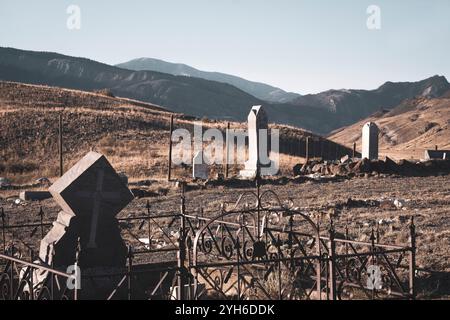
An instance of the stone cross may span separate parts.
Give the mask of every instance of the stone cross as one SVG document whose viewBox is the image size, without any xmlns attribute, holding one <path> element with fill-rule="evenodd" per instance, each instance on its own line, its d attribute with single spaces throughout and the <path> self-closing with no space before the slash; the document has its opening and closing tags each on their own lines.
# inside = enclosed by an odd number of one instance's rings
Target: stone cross
<svg viewBox="0 0 450 320">
<path fill-rule="evenodd" d="M 209 167 L 207 163 L 205 162 L 207 161 L 202 151 L 199 151 L 193 158 L 193 179 L 200 179 L 205 180 L 209 178 Z"/>
<path fill-rule="evenodd" d="M 253 106 L 248 116 L 248 161 L 246 161 L 244 170 L 240 170 L 240 175 L 245 178 L 251 178 L 255 177 L 262 167 L 270 166 L 270 161 L 269 157 L 270 151 L 270 144 L 268 130 L 268 119 L 263 107 L 261 106 Z"/>
<path fill-rule="evenodd" d="M 64 239 L 68 234 L 75 235 L 80 238 L 82 257 L 85 266 L 117 266 L 125 263 L 126 255 L 126 248 L 121 237 L 117 221 L 114 217 L 134 198 L 131 192 L 104 156 L 98 153 L 91 151 L 69 170 L 49 188 L 50 193 L 63 210 L 63 214 L 72 217 L 64 224 L 67 225 L 63 233 L 60 228 L 50 231 L 46 242 L 41 245 L 40 259 L 46 255 L 45 245 L 53 245 L 55 254 L 60 256 L 65 251 L 73 251 L 73 241 L 68 245 L 64 245 Z M 57 248 L 61 242 L 61 248 Z"/>
<path fill-rule="evenodd" d="M 100 211 L 102 202 L 105 200 L 108 201 L 112 201 L 120 197 L 120 193 L 116 192 L 103 192 L 104 176 L 105 173 L 103 168 L 98 169 L 97 178 L 96 189 L 94 192 L 86 191 L 80 191 L 76 193 L 76 196 L 82 198 L 93 201 L 92 217 L 90 229 L 90 233 L 88 245 L 89 248 L 96 248 L 95 237 L 96 237 L 98 218 Z"/>
<path fill-rule="evenodd" d="M 374 160 L 378 159 L 378 140 L 379 130 L 377 126 L 374 122 L 368 122 L 363 126 L 362 133 L 362 159 L 366 158 L 370 160 Z"/>
</svg>

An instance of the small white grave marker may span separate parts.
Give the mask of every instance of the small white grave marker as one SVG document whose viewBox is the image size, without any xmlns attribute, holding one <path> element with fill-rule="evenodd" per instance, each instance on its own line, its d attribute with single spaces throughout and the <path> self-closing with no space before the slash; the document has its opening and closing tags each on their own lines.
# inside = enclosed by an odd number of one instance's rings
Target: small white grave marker
<svg viewBox="0 0 450 320">
<path fill-rule="evenodd" d="M 209 177 L 209 167 L 207 163 L 204 155 L 202 151 L 200 151 L 194 156 L 193 161 L 193 177 L 194 179 L 198 179 L 207 180 Z"/>
</svg>

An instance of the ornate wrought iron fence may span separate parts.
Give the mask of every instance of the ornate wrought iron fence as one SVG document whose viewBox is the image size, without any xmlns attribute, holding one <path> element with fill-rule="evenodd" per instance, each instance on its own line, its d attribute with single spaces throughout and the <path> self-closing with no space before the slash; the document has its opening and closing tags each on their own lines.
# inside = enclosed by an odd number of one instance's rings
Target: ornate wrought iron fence
<svg viewBox="0 0 450 320">
<path fill-rule="evenodd" d="M 5 261 L 0 274 L 0 300 L 77 300 L 77 287 L 74 286 L 69 289 L 68 283 L 74 283 L 69 281 L 73 280 L 73 274 L 68 274 L 45 266 L 30 262 L 25 261 L 19 258 L 10 255 L 0 254 L 0 259 Z"/>
<path fill-rule="evenodd" d="M 118 220 L 124 223 L 137 224 L 138 235 L 127 228 L 123 228 L 130 236 L 130 246 L 126 271 L 116 273 L 117 283 L 105 299 L 123 298 L 134 299 L 143 291 L 137 278 L 146 273 L 159 274 L 159 279 L 146 290 L 146 297 L 152 299 L 284 299 L 358 299 L 415 298 L 415 226 L 411 220 L 409 244 L 403 246 L 379 243 L 373 233 L 370 242 L 350 240 L 347 227 L 342 238 L 332 223 L 325 229 L 308 214 L 295 208 L 291 201 L 282 202 L 274 191 L 261 191 L 259 183 L 254 191 L 244 192 L 234 204 L 223 203 L 218 213 L 209 212 L 206 217 L 201 208 L 196 212 L 187 212 L 185 204 L 186 198 L 183 190 L 180 199 L 180 211 L 162 214 L 152 214 L 148 202 L 145 214 Z M 17 226 L 6 225 L 4 212 L 2 218 L 3 243 L 4 253 L 0 255 L 0 262 L 4 261 L 0 284 L 1 292 L 0 299 L 33 299 L 78 298 L 77 290 L 69 292 L 62 283 L 72 275 L 24 260 L 6 247 L 5 232 L 17 228 L 31 227 L 34 233 L 40 228 L 43 235 L 45 224 L 41 215 L 40 223 Z M 147 270 L 138 270 L 135 263 L 145 255 L 158 255 L 162 253 L 171 253 L 176 256 L 174 265 L 153 267 Z M 155 229 L 159 231 L 160 237 L 168 244 L 162 248 L 152 241 Z M 143 244 L 139 238 L 142 233 L 148 237 L 148 244 Z M 36 283 L 37 274 L 46 273 L 47 277 Z M 111 277 L 111 274 L 97 274 L 89 277 Z M 53 286 L 57 282 L 58 290 Z"/>
</svg>

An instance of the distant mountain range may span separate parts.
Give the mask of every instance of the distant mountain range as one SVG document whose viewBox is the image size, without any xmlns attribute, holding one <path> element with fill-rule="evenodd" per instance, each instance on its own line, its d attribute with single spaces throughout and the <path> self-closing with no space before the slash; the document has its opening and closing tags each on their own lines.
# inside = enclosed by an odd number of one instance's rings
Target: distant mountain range
<svg viewBox="0 0 450 320">
<path fill-rule="evenodd" d="M 306 95 L 297 98 L 290 104 L 301 106 L 310 106 L 337 114 L 341 121 L 341 126 L 345 126 L 370 115 L 382 109 L 391 109 L 397 106 L 406 99 L 417 97 L 422 97 L 433 98 L 438 97 L 450 90 L 450 85 L 445 77 L 441 76 L 435 76 L 418 82 L 401 82 L 395 83 L 391 82 L 387 82 L 375 90 L 330 90 L 318 94 Z"/>
<path fill-rule="evenodd" d="M 67 56 L 55 53 L 26 51 L 9 48 L 0 48 L 0 79 L 5 80 L 70 88 L 83 90 L 110 89 L 114 95 L 153 103 L 164 107 L 173 111 L 202 117 L 219 118 L 235 118 L 244 119 L 243 115 L 248 112 L 250 105 L 263 103 L 262 101 L 228 84 L 210 81 L 198 78 L 172 75 L 153 71 L 132 71 L 112 66 L 87 59 Z"/>
<path fill-rule="evenodd" d="M 281 89 L 262 83 L 250 81 L 236 76 L 217 72 L 208 72 L 199 70 L 185 64 L 176 63 L 172 63 L 161 60 L 150 58 L 139 58 L 123 63 L 115 65 L 121 68 L 137 71 L 155 71 L 175 75 L 193 77 L 230 84 L 241 90 L 250 94 L 259 99 L 270 102 L 277 103 L 288 103 L 301 95 L 295 93 L 287 92 Z"/>
<path fill-rule="evenodd" d="M 429 98 L 438 97 L 450 89 L 450 85 L 444 77 L 435 76 L 419 82 L 392 83 L 388 82 L 375 90 L 332 90 L 312 95 L 296 96 L 290 103 L 280 103 L 268 102 L 227 83 L 208 80 L 192 76 L 179 76 L 153 71 L 135 71 L 101 63 L 87 59 L 67 56 L 55 53 L 27 51 L 10 48 L 0 48 L 0 80 L 39 84 L 84 90 L 108 89 L 115 95 L 140 100 L 161 106 L 173 111 L 195 116 L 227 120 L 244 121 L 252 105 L 264 104 L 271 122 L 296 126 L 321 134 L 326 134 L 338 128 L 350 125 L 382 109 L 392 109 L 404 100 L 420 96 Z"/>
</svg>

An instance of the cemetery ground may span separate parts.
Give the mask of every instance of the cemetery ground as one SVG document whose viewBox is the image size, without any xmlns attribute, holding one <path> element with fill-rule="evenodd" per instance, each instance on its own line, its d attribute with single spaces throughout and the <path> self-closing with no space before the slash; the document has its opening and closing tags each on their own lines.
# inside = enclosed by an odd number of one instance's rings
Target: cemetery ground
<svg viewBox="0 0 450 320">
<path fill-rule="evenodd" d="M 168 136 L 170 113 L 156 106 L 132 100 L 73 90 L 0 82 L 0 146 L 0 177 L 7 177 L 13 186 L 0 191 L 0 207 L 4 207 L 7 225 L 17 225 L 40 222 L 39 213 L 41 206 L 44 212 L 43 221 L 52 223 L 61 209 L 52 198 L 40 202 L 16 201 L 20 192 L 26 190 L 46 190 L 47 186 L 36 184 L 36 179 L 44 177 L 53 182 L 58 178 L 58 116 L 62 113 L 64 124 L 63 135 L 64 167 L 66 171 L 92 149 L 105 155 L 115 169 L 129 176 L 129 188 L 141 190 L 137 197 L 116 218 L 135 217 L 145 215 L 148 201 L 151 214 L 180 212 L 180 191 L 174 182 L 167 182 Z M 417 298 L 450 299 L 450 252 L 450 197 L 449 176 L 438 173 L 422 177 L 407 177 L 394 174 L 371 174 L 323 178 L 293 178 L 292 167 L 305 159 L 284 153 L 280 157 L 280 176 L 266 181 L 261 189 L 271 189 L 283 200 L 292 199 L 295 206 L 309 215 L 321 217 L 322 232 L 326 234 L 331 215 L 338 231 L 341 235 L 347 223 L 351 239 L 368 241 L 372 229 L 379 232 L 382 243 L 407 243 L 409 219 L 414 215 L 417 233 Z M 218 217 L 221 202 L 234 202 L 243 191 L 254 190 L 249 183 L 240 183 L 236 180 L 217 182 L 216 175 L 225 171 L 219 166 L 213 166 L 210 173 L 211 181 L 207 183 L 190 183 L 186 195 L 187 212 L 199 212 L 203 207 L 205 216 Z M 47 224 L 43 232 L 38 228 L 19 229 L 13 233 L 6 233 L 7 240 L 13 239 L 26 252 L 32 249 L 37 252 L 41 238 L 50 228 Z M 147 237 L 147 231 L 138 223 L 120 221 L 122 237 L 138 249 L 137 238 Z M 293 127 L 271 125 L 280 129 L 283 141 L 295 141 L 314 134 Z M 176 113 L 175 127 L 191 130 L 194 118 Z M 191 167 L 173 166 L 172 180 L 190 178 Z M 140 262 L 175 261 L 175 254 L 159 253 Z M 154 245 L 162 248 L 168 244 L 157 227 L 152 230 Z M 204 127 L 226 128 L 226 122 L 203 119 Z M 236 176 L 242 167 L 230 166 L 230 176 Z M 246 124 L 231 122 L 231 128 L 245 128 Z M 165 220 L 162 227 L 166 228 L 170 222 Z M 177 234 L 168 234 L 175 240 Z M 410 155 L 401 155 L 410 160 Z"/>
<path fill-rule="evenodd" d="M 294 180 L 281 182 L 267 180 L 261 190 L 270 189 L 276 192 L 282 200 L 292 199 L 296 207 L 313 216 L 320 215 L 325 235 L 330 214 L 338 232 L 342 234 L 346 223 L 349 227 L 349 233 L 354 240 L 368 241 L 372 228 L 379 232 L 381 241 L 385 243 L 407 243 L 409 219 L 414 216 L 417 234 L 418 298 L 445 299 L 450 298 L 450 254 L 449 250 L 450 236 L 450 189 L 448 176 L 423 177 L 375 176 L 373 177 L 358 177 L 327 182 L 309 181 L 299 183 Z M 235 201 L 240 193 L 253 188 L 239 187 L 225 184 L 221 186 L 189 188 L 186 194 L 186 211 L 191 212 L 199 212 L 199 208 L 203 208 L 205 216 L 213 217 L 218 215 L 221 203 Z M 162 188 L 166 190 L 164 195 L 156 194 L 151 197 L 136 199 L 119 214 L 118 218 L 142 216 L 147 212 L 146 206 L 148 200 L 151 214 L 175 213 L 179 211 L 180 190 L 173 184 L 163 183 L 155 183 L 154 188 Z M 23 202 L 17 205 L 7 199 L 1 199 L 0 204 L 5 210 L 9 224 L 39 222 L 39 210 L 42 205 L 44 213 L 44 221 L 53 222 L 59 210 L 58 205 L 51 199 L 40 202 Z M 146 227 L 139 229 L 139 223 L 120 222 L 122 237 L 129 243 L 136 244 L 136 237 L 147 237 Z M 41 236 L 39 230 L 28 230 L 13 234 L 17 243 L 21 243 L 22 247 L 37 249 Z M 149 256 L 152 262 L 164 261 L 175 261 L 175 255 L 158 253 L 158 256 Z M 160 230 L 155 227 L 153 237 L 162 241 L 156 245 L 162 247 L 169 245 L 162 235 Z M 166 228 L 169 221 L 165 221 L 161 227 Z M 17 191 L 11 191 L 10 195 L 17 195 Z M 174 242 L 177 235 L 173 235 Z"/>
</svg>

